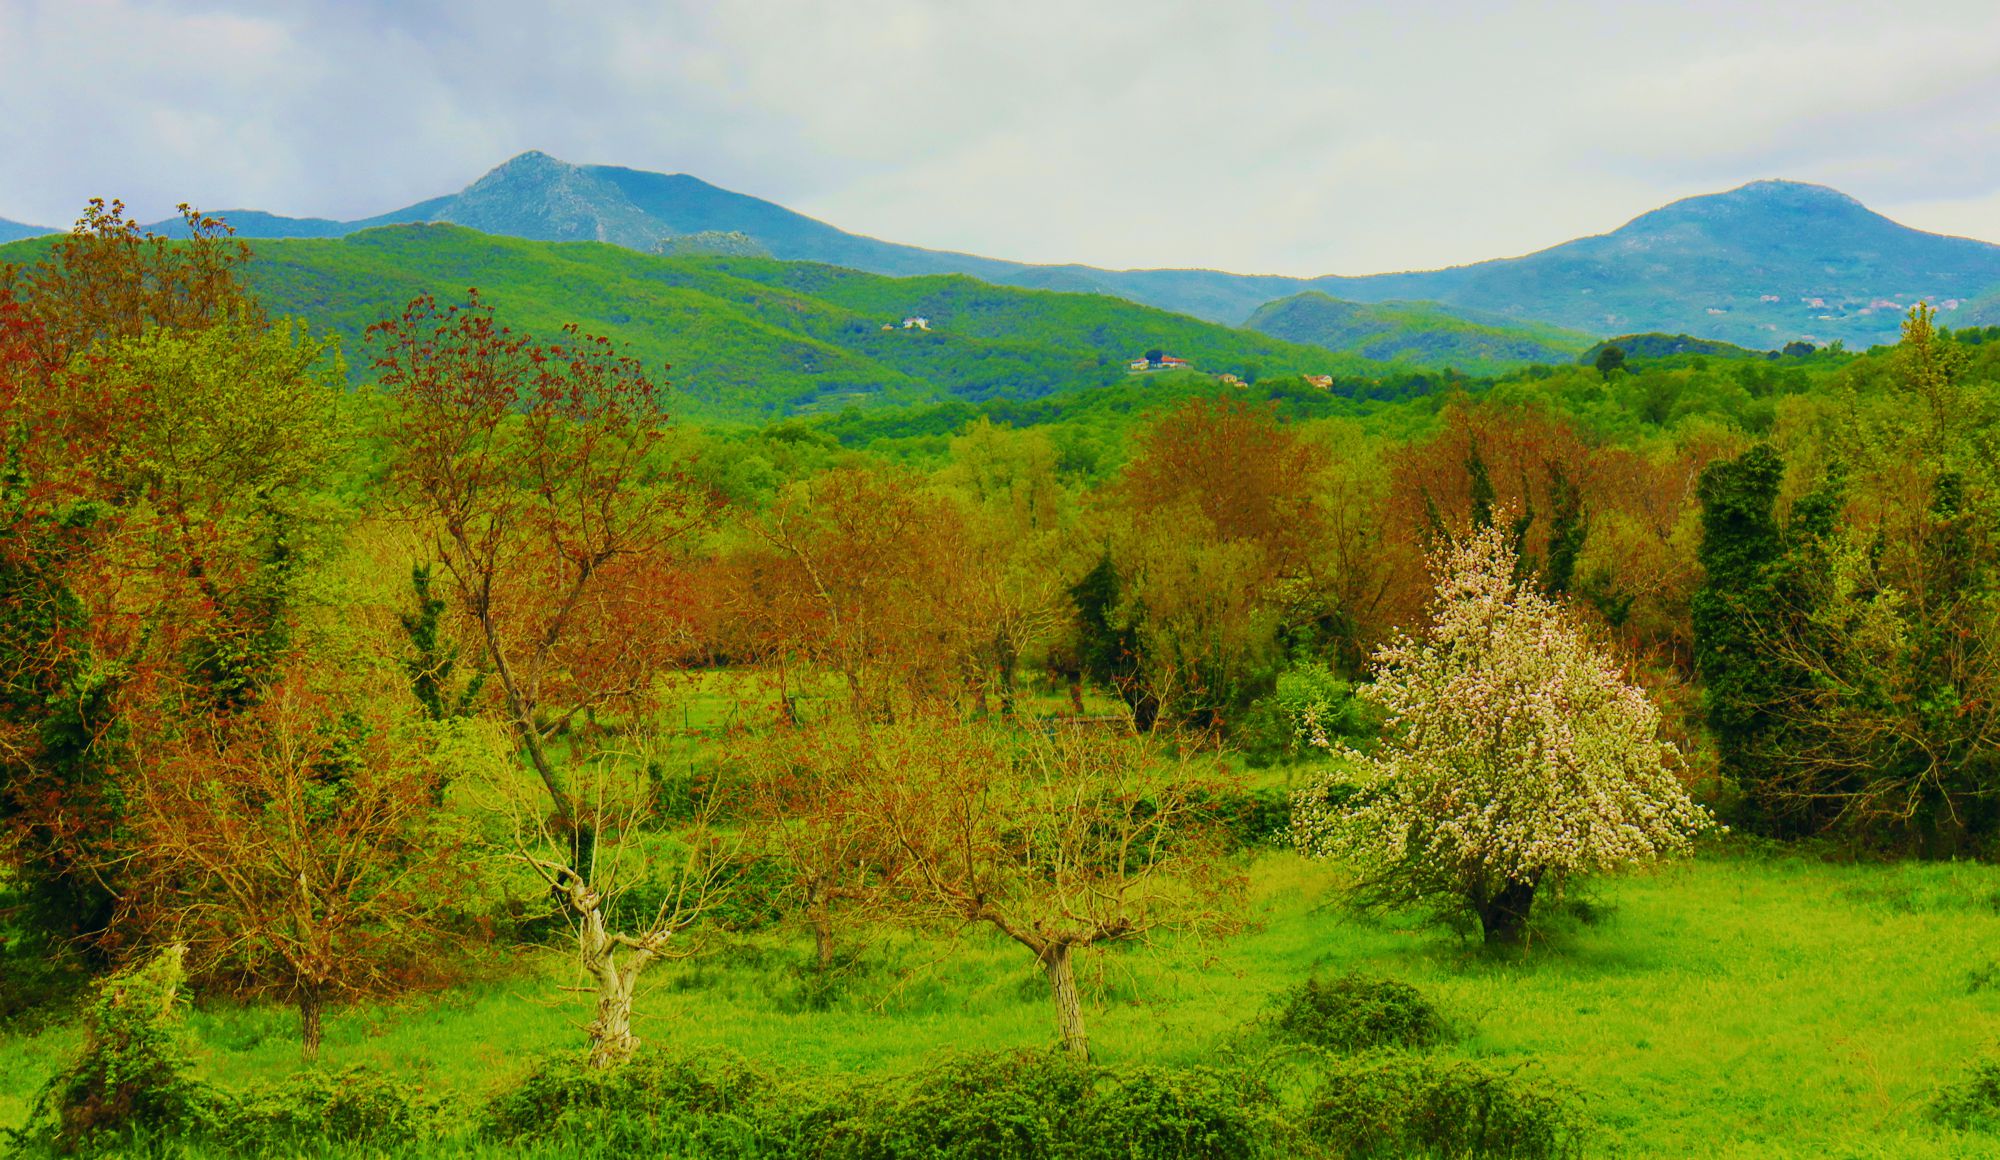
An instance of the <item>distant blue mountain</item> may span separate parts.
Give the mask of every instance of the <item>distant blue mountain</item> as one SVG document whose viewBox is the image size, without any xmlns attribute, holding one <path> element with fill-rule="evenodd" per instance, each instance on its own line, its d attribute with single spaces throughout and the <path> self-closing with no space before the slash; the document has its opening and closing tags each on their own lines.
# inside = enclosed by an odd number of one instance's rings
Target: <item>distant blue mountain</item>
<svg viewBox="0 0 2000 1160">
<path fill-rule="evenodd" d="M 716 187 L 689 175 L 569 164 L 536 151 L 511 159 L 460 192 L 352 223 L 288 218 L 253 210 L 222 213 L 246 237 L 329 237 L 374 225 L 435 221 L 536 240 L 597 240 L 649 252 L 684 252 L 721 237 L 785 260 L 815 261 L 888 275 L 959 273 L 1021 287 L 1102 293 L 1237 326 L 1268 302 L 1315 290 L 1349 302 L 1427 301 L 1508 320 L 1540 322 L 1594 335 L 1651 331 L 1681 333 L 1766 349 L 1799 338 L 1869 342 L 1893 339 L 1901 313 L 1920 297 L 1940 306 L 1949 325 L 1956 307 L 2000 287 L 2000 246 L 1909 230 L 1830 188 L 1783 181 L 1763 181 L 1670 204 L 1605 235 L 1582 238 L 1528 255 L 1422 272 L 1306 279 L 1205 270 L 1108 270 L 1080 265 L 1039 266 L 904 245 L 850 233 L 764 200 Z"/>
<path fill-rule="evenodd" d="M 34 226 L 5 219 L 0 219 L 0 243 L 3 243 L 56 232 L 45 227 Z"/>
</svg>

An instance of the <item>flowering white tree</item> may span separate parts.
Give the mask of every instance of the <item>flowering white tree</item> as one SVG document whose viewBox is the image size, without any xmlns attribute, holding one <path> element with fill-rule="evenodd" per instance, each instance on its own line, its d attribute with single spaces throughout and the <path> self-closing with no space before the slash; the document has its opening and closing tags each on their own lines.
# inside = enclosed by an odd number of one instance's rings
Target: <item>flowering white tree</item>
<svg viewBox="0 0 2000 1160">
<path fill-rule="evenodd" d="M 1642 689 L 1630 684 L 1564 607 L 1516 576 L 1517 561 L 1504 531 L 1495 526 L 1448 545 L 1433 562 L 1436 584 L 1432 626 L 1422 638 L 1399 637 L 1376 652 L 1376 679 L 1359 694 L 1382 707 L 1389 721 L 1384 744 L 1373 754 L 1346 753 L 1335 769 L 1293 799 L 1293 841 L 1307 855 L 1345 857 L 1362 870 L 1356 893 L 1364 904 L 1439 903 L 1477 916 L 1488 944 L 1519 941 L 1537 894 L 1556 892 L 1573 876 L 1646 862 L 1686 851 L 1693 835 L 1715 823 L 1706 810 L 1691 801 L 1677 777 L 1680 753 L 1658 737 L 1659 714 Z M 1309 740 L 1332 749 L 1324 735 L 1315 736 L 1307 720 Z"/>
</svg>

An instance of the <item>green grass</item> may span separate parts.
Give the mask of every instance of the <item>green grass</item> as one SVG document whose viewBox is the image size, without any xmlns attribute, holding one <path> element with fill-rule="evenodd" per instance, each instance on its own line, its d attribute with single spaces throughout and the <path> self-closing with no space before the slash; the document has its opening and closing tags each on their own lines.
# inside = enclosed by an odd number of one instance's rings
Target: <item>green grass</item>
<svg viewBox="0 0 2000 1160">
<path fill-rule="evenodd" d="M 1253 877 L 1254 928 L 1224 943 L 1129 950 L 1092 961 L 1092 1043 L 1103 1062 L 1202 1062 L 1232 1048 L 1279 991 L 1314 973 L 1355 971 L 1404 979 L 1433 996 L 1462 1034 L 1446 1053 L 1538 1068 L 1579 1088 L 1599 1129 L 1598 1151 L 1624 1156 L 1929 1157 L 2000 1155 L 2000 1142 L 1931 1127 L 1921 1113 L 1931 1091 L 1993 1045 L 2000 990 L 1972 983 L 2000 954 L 2000 868 L 1971 864 L 1850 865 L 1738 852 L 1600 884 L 1591 923 L 1565 917 L 1520 957 L 1496 958 L 1429 927 L 1354 919 L 1326 903 L 1340 871 L 1275 852 L 1258 859 Z M 1046 995 L 1025 953 L 978 933 L 949 944 L 888 940 L 870 948 L 846 995 L 822 1012 L 798 1002 L 805 942 L 770 936 L 656 970 L 640 1003 L 640 1034 L 657 1045 L 726 1047 L 770 1064 L 871 1073 L 907 1068 L 942 1049 L 1044 1047 L 1054 1039 Z M 539 1053 L 577 1047 L 586 1010 L 560 953 L 537 950 L 510 955 L 506 974 L 450 993 L 342 1012 L 327 1024 L 326 1064 L 370 1063 L 439 1090 L 479 1097 L 520 1076 Z M 203 1004 L 189 1018 L 206 1075 L 228 1085 L 281 1076 L 297 1066 L 292 1016 L 278 1007 Z M 37 1086 L 77 1045 L 74 1029 L 0 1036 L 0 1125 L 18 1124 Z"/>
</svg>

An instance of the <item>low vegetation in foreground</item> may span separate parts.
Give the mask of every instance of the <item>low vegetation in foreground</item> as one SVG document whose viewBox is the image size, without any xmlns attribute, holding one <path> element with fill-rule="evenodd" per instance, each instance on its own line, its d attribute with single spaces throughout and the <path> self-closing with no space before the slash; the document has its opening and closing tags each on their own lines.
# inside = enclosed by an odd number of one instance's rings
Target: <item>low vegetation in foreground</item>
<svg viewBox="0 0 2000 1160">
<path fill-rule="evenodd" d="M 1163 962 L 1108 955 L 1084 972 L 1095 1054 L 1110 1090 L 1129 1090 L 1143 1076 L 1184 1094 L 1188 1122 L 1219 1111 L 1214 1147 L 1158 1155 L 1313 1155 L 1300 1139 L 1317 1101 L 1389 1100 L 1396 1115 L 1356 1122 L 1396 1124 L 1421 1080 L 1519 1103 L 1588 1156 L 1965 1157 L 2000 1153 L 1980 1128 L 1996 1115 L 1988 1057 L 2000 1015 L 2000 872 L 1978 864 L 1883 865 L 1832 861 L 1744 844 L 1574 900 L 1537 943 L 1503 955 L 1395 917 L 1357 920 L 1322 904 L 1340 872 L 1278 851 L 1260 855 L 1253 868 L 1253 930 L 1223 945 L 1174 949 Z M 661 975 L 639 1000 L 637 1077 L 596 1083 L 579 1069 L 575 1028 L 590 1015 L 585 998 L 557 999 L 543 982 L 573 979 L 564 954 L 541 949 L 510 958 L 510 974 L 435 995 L 367 1005 L 329 1019 L 321 1064 L 333 1081 L 298 1080 L 296 1019 L 270 1006 L 202 1002 L 184 1015 L 191 1076 L 251 1106 L 233 1122 L 243 1141 L 302 1124 L 266 1111 L 295 1089 L 285 1117 L 304 1117 L 303 1155 L 628 1154 L 633 1134 L 757 1142 L 769 1155 L 794 1155 L 780 1138 L 786 1120 L 865 1118 L 847 1130 L 888 1132 L 927 1085 L 970 1078 L 992 1098 L 956 1108 L 983 1131 L 1053 1131 L 1078 1080 L 1050 1050 L 1055 1038 L 1043 985 L 1036 973 L 995 938 L 969 936 L 941 958 L 937 948 L 875 938 L 846 964 L 836 992 L 817 997 L 811 990 L 809 939 L 756 939 L 700 965 Z M 21 1127 L 44 1083 L 78 1052 L 82 1031 L 73 1023 L 12 1032 L 0 1041 L 0 1122 Z M 327 1087 L 389 1103 L 373 1112 L 335 1102 Z M 183 1154 L 228 1154 L 228 1139 L 175 1145 Z M 1053 1155 L 1100 1155 L 1105 1142 L 1071 1141 Z M 316 1142 L 322 1129 L 370 1137 L 356 1146 Z M 1333 1155 L 1365 1153 L 1345 1137 L 1319 1137 Z M 1354 980 L 1393 981 L 1349 998 Z M 1409 1154 L 1392 1136 L 1381 1155 Z"/>
</svg>

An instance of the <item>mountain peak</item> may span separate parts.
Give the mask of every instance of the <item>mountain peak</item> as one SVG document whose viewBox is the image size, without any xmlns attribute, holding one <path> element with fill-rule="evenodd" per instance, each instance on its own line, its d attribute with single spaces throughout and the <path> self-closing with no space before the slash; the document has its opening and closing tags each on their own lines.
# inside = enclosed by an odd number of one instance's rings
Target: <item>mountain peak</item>
<svg viewBox="0 0 2000 1160">
<path fill-rule="evenodd" d="M 1764 179 L 1743 184 L 1730 190 L 1680 199 L 1633 219 L 1617 233 L 1658 231 L 1677 227 L 1736 228 L 1777 225 L 1826 227 L 1835 223 L 1889 223 L 1853 197 L 1823 185 L 1780 179 Z"/>
<path fill-rule="evenodd" d="M 597 240 L 645 250 L 674 232 L 651 219 L 616 186 L 585 168 L 568 163 L 533 149 L 507 160 L 450 199 L 430 216 L 488 232 L 551 240 Z"/>
<path fill-rule="evenodd" d="M 1786 179 L 1759 179 L 1709 197 L 1772 201 L 1792 201 L 1866 208 L 1859 200 L 1829 186 Z"/>
<path fill-rule="evenodd" d="M 471 189 L 495 180 L 552 177 L 576 171 L 578 167 L 539 150 L 528 150 L 512 157 L 493 168 L 466 188 Z"/>
</svg>

